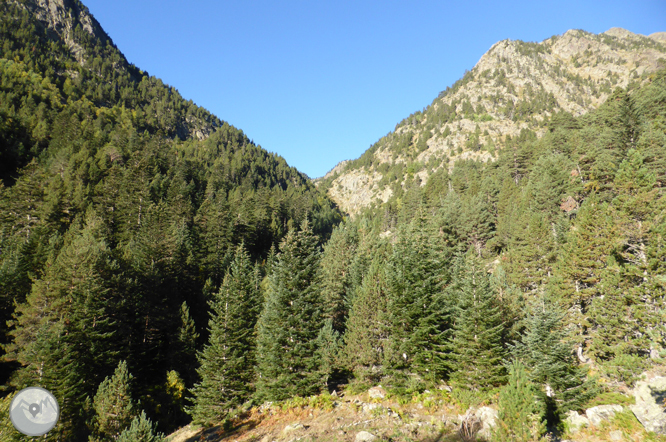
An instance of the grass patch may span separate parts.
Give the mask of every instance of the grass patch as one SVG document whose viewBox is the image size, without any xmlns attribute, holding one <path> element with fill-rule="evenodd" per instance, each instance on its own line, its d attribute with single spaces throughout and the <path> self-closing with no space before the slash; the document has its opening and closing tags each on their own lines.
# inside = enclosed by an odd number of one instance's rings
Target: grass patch
<svg viewBox="0 0 666 442">
<path fill-rule="evenodd" d="M 496 402 L 496 397 L 498 392 L 497 388 L 488 392 L 480 392 L 458 388 L 452 391 L 451 396 L 454 400 L 454 402 L 460 409 L 462 413 L 463 413 L 471 407 L 475 407 L 475 408 L 486 405 L 490 405 L 493 401 Z"/>
<path fill-rule="evenodd" d="M 605 392 L 600 394 L 586 403 L 582 408 L 590 408 L 595 406 L 604 405 L 617 404 L 626 406 L 635 404 L 635 398 L 632 396 L 627 396 L 623 394 L 615 392 Z"/>
</svg>

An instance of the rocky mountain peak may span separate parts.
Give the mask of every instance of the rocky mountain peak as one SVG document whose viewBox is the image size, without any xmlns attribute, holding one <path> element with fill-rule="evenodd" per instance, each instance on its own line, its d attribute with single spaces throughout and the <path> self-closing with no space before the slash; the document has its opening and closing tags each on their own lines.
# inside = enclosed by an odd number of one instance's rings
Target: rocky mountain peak
<svg viewBox="0 0 666 442">
<path fill-rule="evenodd" d="M 423 111 L 416 112 L 397 125 L 395 131 L 377 142 L 360 159 L 346 163 L 330 172 L 322 181 L 340 207 L 352 215 L 375 202 L 388 201 L 398 185 L 404 187 L 407 177 L 418 176 L 424 186 L 431 173 L 441 167 L 452 168 L 455 161 L 461 159 L 494 160 L 508 137 L 516 137 L 525 129 L 540 137 L 546 132 L 545 122 L 554 112 L 565 111 L 578 116 L 600 106 L 617 87 L 625 88 L 632 82 L 645 81 L 645 75 L 655 71 L 666 62 L 666 33 L 657 33 L 647 37 L 619 28 L 613 28 L 601 34 L 594 34 L 581 30 L 571 30 L 538 43 L 515 40 L 503 40 L 493 45 L 464 77 L 442 93 Z"/>
<path fill-rule="evenodd" d="M 111 40 L 96 19 L 92 16 L 87 8 L 77 0 L 32 0 L 25 2 L 12 1 L 30 10 L 39 21 L 52 33 L 66 43 L 76 60 L 80 63 L 84 64 L 87 58 L 86 49 L 75 39 L 74 32 L 77 25 L 86 32 L 96 39 L 99 44 L 104 45 L 108 42 L 112 44 Z"/>
</svg>

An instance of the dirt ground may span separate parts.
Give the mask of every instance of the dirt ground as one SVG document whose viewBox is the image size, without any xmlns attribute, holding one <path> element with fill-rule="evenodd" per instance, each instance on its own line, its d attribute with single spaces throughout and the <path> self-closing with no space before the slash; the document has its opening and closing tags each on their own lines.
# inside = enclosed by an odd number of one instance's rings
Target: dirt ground
<svg viewBox="0 0 666 442">
<path fill-rule="evenodd" d="M 363 440 L 405 442 L 410 441 L 437 442 L 452 442 L 462 440 L 456 435 L 457 414 L 442 404 L 426 407 L 420 403 L 403 405 L 384 399 L 372 399 L 366 394 L 337 398 L 328 406 L 323 409 L 306 406 L 291 408 L 286 410 L 271 406 L 251 410 L 239 419 L 235 427 L 226 432 L 220 426 L 202 430 L 187 426 L 169 436 L 169 442 L 197 442 L 201 441 L 214 442 L 271 442 L 322 441 L 353 442 Z"/>
</svg>

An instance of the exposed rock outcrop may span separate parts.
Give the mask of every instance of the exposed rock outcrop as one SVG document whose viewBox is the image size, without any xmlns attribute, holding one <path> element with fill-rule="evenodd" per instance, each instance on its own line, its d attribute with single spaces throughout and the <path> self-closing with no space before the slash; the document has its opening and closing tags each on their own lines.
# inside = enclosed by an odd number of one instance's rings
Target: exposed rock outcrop
<svg viewBox="0 0 666 442">
<path fill-rule="evenodd" d="M 623 411 L 623 405 L 599 405 L 586 410 L 586 415 L 591 425 L 595 426 L 599 426 L 605 421 L 609 421 L 613 418 L 615 414 Z"/>
<path fill-rule="evenodd" d="M 578 414 L 577 411 L 569 410 L 566 415 L 565 421 L 567 425 L 572 432 L 578 432 L 581 428 L 588 427 L 590 423 L 588 418 L 586 416 Z"/>
<path fill-rule="evenodd" d="M 666 410 L 664 406 L 664 400 L 666 397 L 666 377 L 660 376 L 651 376 L 646 374 L 641 381 L 638 381 L 632 391 L 636 401 L 635 405 L 629 407 L 647 431 L 652 431 L 658 434 L 666 434 Z"/>
</svg>

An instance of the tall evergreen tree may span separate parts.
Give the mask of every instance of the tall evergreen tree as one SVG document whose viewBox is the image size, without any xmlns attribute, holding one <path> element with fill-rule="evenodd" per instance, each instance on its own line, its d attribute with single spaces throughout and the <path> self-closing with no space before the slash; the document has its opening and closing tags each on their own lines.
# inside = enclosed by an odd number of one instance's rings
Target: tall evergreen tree
<svg viewBox="0 0 666 442">
<path fill-rule="evenodd" d="M 385 261 L 380 257 L 375 257 L 366 276 L 360 288 L 354 296 L 347 322 L 347 330 L 344 336 L 344 354 L 345 364 L 357 379 L 363 380 L 378 381 L 384 373 L 383 366 L 391 326 L 390 317 L 387 308 L 388 289 L 385 274 Z"/>
<path fill-rule="evenodd" d="M 192 362 L 196 359 L 196 341 L 199 336 L 196 330 L 194 320 L 190 315 L 190 311 L 187 304 L 184 300 L 180 307 L 180 325 L 173 348 L 172 363 L 176 369 L 183 377 L 187 385 L 192 385 L 194 379 L 196 375 L 195 369 L 196 365 Z"/>
<path fill-rule="evenodd" d="M 257 349 L 257 397 L 261 400 L 282 400 L 296 395 L 305 396 L 319 392 L 324 385 L 317 349 L 318 337 L 323 324 L 321 317 L 321 299 L 318 289 L 317 275 L 320 257 L 317 240 L 306 219 L 300 230 L 291 229 L 280 243 L 280 249 L 268 280 L 268 288 L 258 324 Z"/>
<path fill-rule="evenodd" d="M 445 255 L 429 222 L 422 206 L 410 224 L 400 230 L 387 266 L 388 300 L 388 309 L 392 323 L 386 361 L 393 370 L 411 371 L 433 380 L 443 373 L 434 372 L 437 349 L 445 342 L 444 334 L 449 328 L 449 306 L 444 303 L 444 299 L 441 295 L 442 288 L 447 279 Z"/>
<path fill-rule="evenodd" d="M 468 254 L 467 258 L 459 257 L 453 281 L 449 289 L 458 300 L 453 327 L 452 346 L 452 368 L 451 379 L 457 387 L 473 390 L 486 390 L 500 385 L 505 381 L 506 373 L 502 362 L 504 351 L 502 339 L 504 324 L 501 310 L 491 286 L 489 276 L 484 270 L 478 258 Z"/>
<path fill-rule="evenodd" d="M 321 276 L 321 293 L 324 305 L 323 318 L 331 319 L 333 327 L 338 333 L 343 333 L 345 329 L 345 323 L 352 285 L 350 267 L 358 242 L 358 233 L 354 224 L 344 223 L 335 228 L 323 251 L 320 270 Z"/>
<path fill-rule="evenodd" d="M 235 256 L 220 288 L 210 303 L 211 311 L 211 318 L 209 322 L 209 342 L 198 356 L 200 365 L 198 373 L 201 380 L 192 390 L 194 397 L 194 405 L 189 411 L 195 423 L 214 424 L 225 418 L 232 409 L 247 400 L 253 392 L 256 340 L 255 329 L 260 301 L 258 282 L 248 254 L 242 244 L 236 248 Z"/>
<path fill-rule="evenodd" d="M 555 304 L 541 297 L 530 309 L 525 320 L 525 332 L 521 342 L 517 343 L 512 349 L 515 357 L 524 364 L 527 369 L 530 381 L 537 387 L 540 400 L 544 405 L 546 416 L 550 423 L 556 423 L 567 410 L 575 409 L 584 403 L 596 393 L 593 381 L 586 380 L 585 368 L 579 366 L 572 350 L 571 344 L 567 344 L 563 320 L 564 316 Z"/>
<path fill-rule="evenodd" d="M 85 397 L 94 395 L 92 388 L 104 379 L 100 377 L 109 371 L 108 364 L 119 350 L 113 339 L 112 313 L 119 300 L 110 285 L 108 279 L 116 264 L 112 260 L 104 235 L 104 227 L 99 217 L 93 212 L 88 212 L 84 226 L 73 225 L 65 236 L 63 246 L 57 256 L 50 258 L 44 275 L 33 284 L 32 290 L 25 303 L 18 307 L 12 335 L 15 341 L 9 348 L 9 354 L 23 365 L 15 379 L 16 386 L 39 385 L 53 392 L 59 399 L 61 410 L 60 423 L 48 438 L 78 438 L 85 430 L 83 408 Z"/>
<path fill-rule="evenodd" d="M 571 309 L 572 314 L 569 320 L 576 326 L 581 344 L 588 336 L 590 325 L 587 316 L 587 312 L 593 299 L 601 295 L 599 283 L 602 273 L 607 266 L 608 258 L 618 244 L 618 237 L 616 233 L 617 227 L 611 215 L 611 211 L 606 203 L 600 204 L 597 199 L 593 197 L 585 201 L 579 210 L 576 219 L 575 226 L 568 235 L 567 242 L 563 247 L 554 269 L 554 276 L 550 281 L 549 288 L 564 304 L 564 308 Z"/>
</svg>

